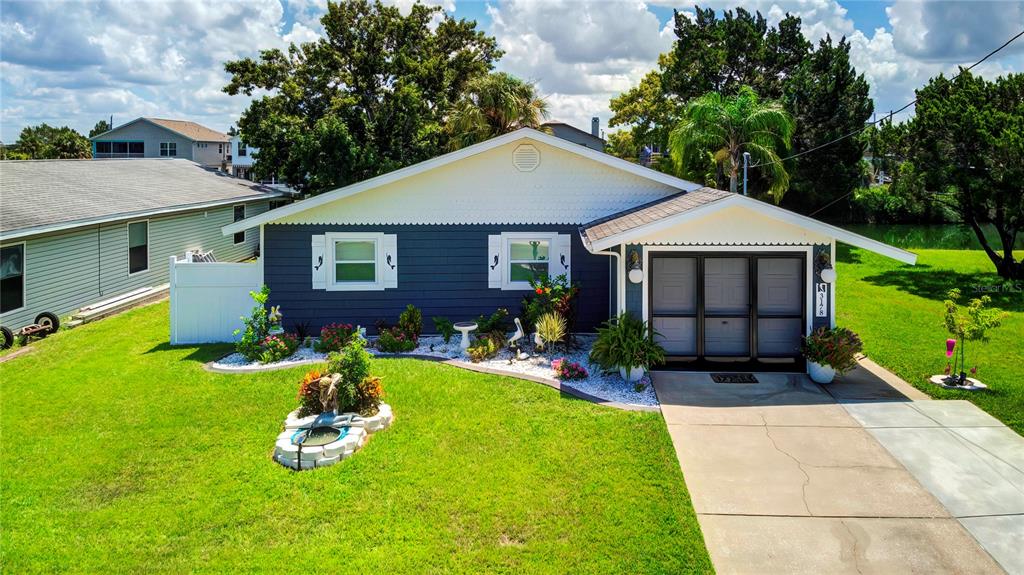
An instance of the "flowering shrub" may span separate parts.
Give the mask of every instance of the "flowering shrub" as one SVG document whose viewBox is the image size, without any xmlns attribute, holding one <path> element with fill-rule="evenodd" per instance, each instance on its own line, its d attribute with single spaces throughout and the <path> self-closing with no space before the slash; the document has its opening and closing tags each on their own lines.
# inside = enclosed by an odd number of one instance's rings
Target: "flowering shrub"
<svg viewBox="0 0 1024 575">
<path fill-rule="evenodd" d="M 355 409 L 360 415 L 367 416 L 371 416 L 376 414 L 383 397 L 382 378 L 374 376 L 370 376 L 363 379 L 356 387 L 356 404 Z"/>
<path fill-rule="evenodd" d="M 846 328 L 839 328 L 829 329 L 822 326 L 803 339 L 802 353 L 807 360 L 823 365 L 832 366 L 840 375 L 854 368 L 856 364 L 855 354 L 862 352 L 863 345 L 858 335 Z"/>
<path fill-rule="evenodd" d="M 322 405 L 320 401 L 320 380 L 324 377 L 325 373 L 315 369 L 306 373 L 301 381 L 297 397 L 300 403 L 299 417 L 305 417 L 312 414 L 320 413 L 322 409 Z"/>
<path fill-rule="evenodd" d="M 347 345 L 348 345 L 356 333 L 356 329 L 350 324 L 344 323 L 341 324 L 336 323 L 324 326 L 321 330 L 319 339 L 313 348 L 318 352 L 324 353 L 334 351 L 340 351 Z"/>
<path fill-rule="evenodd" d="M 241 338 L 235 344 L 236 351 L 241 354 L 249 361 L 254 361 L 260 359 L 262 352 L 262 343 L 269 333 L 271 325 L 268 313 L 265 306 L 270 293 L 269 288 L 264 284 L 259 291 L 250 291 L 250 296 L 255 304 L 250 313 L 249 317 L 241 317 L 244 327 L 233 331 L 234 335 L 242 334 Z"/>
<path fill-rule="evenodd" d="M 260 342 L 259 351 L 259 361 L 264 364 L 280 361 L 292 355 L 297 349 L 299 345 L 299 341 L 293 334 L 285 333 L 267 336 Z"/>
<path fill-rule="evenodd" d="M 557 378 L 563 380 L 578 380 L 587 378 L 589 375 L 587 371 L 582 365 L 577 362 L 573 362 L 569 361 L 565 358 L 560 358 L 553 361 L 551 365 Z"/>
<path fill-rule="evenodd" d="M 377 344 L 378 350 L 387 353 L 393 353 L 408 352 L 414 350 L 418 345 L 418 337 L 414 335 L 410 336 L 405 333 L 398 327 L 381 329 L 378 335 Z"/>
<path fill-rule="evenodd" d="M 566 319 L 568 331 L 571 331 L 574 324 L 574 300 L 579 291 L 578 283 L 570 283 L 566 275 L 562 274 L 553 279 L 547 276 L 532 280 L 530 284 L 533 289 L 533 293 L 522 301 L 523 315 L 528 325 L 534 326 L 541 316 L 553 312 Z"/>
</svg>

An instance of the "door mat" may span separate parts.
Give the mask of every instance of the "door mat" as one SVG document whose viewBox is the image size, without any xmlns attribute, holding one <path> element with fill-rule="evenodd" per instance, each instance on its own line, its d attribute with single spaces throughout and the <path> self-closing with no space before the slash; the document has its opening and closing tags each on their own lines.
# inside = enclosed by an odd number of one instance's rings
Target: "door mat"
<svg viewBox="0 0 1024 575">
<path fill-rule="evenodd" d="M 709 375 L 715 383 L 742 384 L 754 384 L 759 383 L 755 376 L 750 373 L 713 373 Z"/>
</svg>

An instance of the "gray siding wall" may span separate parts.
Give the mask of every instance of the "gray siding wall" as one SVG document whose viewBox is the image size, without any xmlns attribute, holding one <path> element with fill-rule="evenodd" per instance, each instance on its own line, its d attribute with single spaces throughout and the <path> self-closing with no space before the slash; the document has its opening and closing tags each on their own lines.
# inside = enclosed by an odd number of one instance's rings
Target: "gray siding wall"
<svg viewBox="0 0 1024 575">
<path fill-rule="evenodd" d="M 193 156 L 193 142 L 189 139 L 172 131 L 148 122 L 141 121 L 130 125 L 119 128 L 94 141 L 93 147 L 95 151 L 95 142 L 104 141 L 141 141 L 145 143 L 145 158 L 160 157 L 160 142 L 177 142 L 177 157 L 197 161 Z M 221 164 L 218 159 L 216 165 Z M 213 151 L 217 152 L 215 146 Z"/>
<path fill-rule="evenodd" d="M 230 142 L 197 142 L 192 144 L 192 159 L 197 163 L 208 166 L 219 167 L 225 161 L 230 149 Z"/>
<path fill-rule="evenodd" d="M 520 315 L 521 302 L 529 291 L 506 291 L 488 288 L 488 235 L 509 231 L 549 231 L 572 235 L 572 279 L 581 285 L 576 331 L 591 331 L 609 317 L 609 258 L 588 253 L 581 243 L 576 226 L 568 225 L 422 225 L 394 226 L 270 225 L 264 228 L 264 278 L 271 291 L 269 304 L 281 306 L 287 328 L 307 321 L 316 332 L 325 324 L 343 322 L 362 325 L 373 334 L 378 320 L 393 324 L 408 303 L 417 306 L 423 312 L 425 333 L 435 332 L 431 317 L 444 316 L 454 321 L 471 320 L 482 314 L 490 314 L 500 307 L 507 307 L 512 317 Z M 398 288 L 381 291 L 335 291 L 313 290 L 311 286 L 311 235 L 337 231 L 370 231 L 397 235 Z"/>
<path fill-rule="evenodd" d="M 232 236 L 224 236 L 219 228 L 233 222 L 233 206 L 149 218 L 149 270 L 128 275 L 127 221 L 99 225 L 56 234 L 32 237 L 25 240 L 25 307 L 0 315 L 0 324 L 15 329 L 31 323 L 41 311 L 50 311 L 63 317 L 81 307 L 137 289 L 167 283 L 169 270 L 168 258 L 192 249 L 212 250 L 219 261 L 239 261 L 253 257 L 259 242 L 258 229 L 247 230 L 244 243 L 234 245 Z M 247 203 L 245 215 L 250 216 L 268 211 L 268 201 Z"/>
</svg>

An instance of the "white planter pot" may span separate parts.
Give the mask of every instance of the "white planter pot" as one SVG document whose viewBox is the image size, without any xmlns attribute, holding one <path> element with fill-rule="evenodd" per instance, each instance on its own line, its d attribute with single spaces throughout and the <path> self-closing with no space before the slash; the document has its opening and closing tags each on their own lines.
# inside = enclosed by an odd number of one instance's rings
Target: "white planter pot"
<svg viewBox="0 0 1024 575">
<path fill-rule="evenodd" d="M 628 375 L 625 367 L 619 367 L 620 376 L 626 381 L 631 383 L 635 383 L 641 380 L 645 374 L 645 369 L 642 367 L 632 367 Z"/>
<path fill-rule="evenodd" d="M 820 384 L 826 384 L 832 382 L 836 374 L 835 369 L 831 366 L 822 365 L 811 361 L 807 361 L 808 374 L 813 381 Z"/>
<path fill-rule="evenodd" d="M 270 327 L 268 331 L 269 335 L 279 335 L 284 333 L 284 329 L 283 326 L 277 325 Z"/>
</svg>

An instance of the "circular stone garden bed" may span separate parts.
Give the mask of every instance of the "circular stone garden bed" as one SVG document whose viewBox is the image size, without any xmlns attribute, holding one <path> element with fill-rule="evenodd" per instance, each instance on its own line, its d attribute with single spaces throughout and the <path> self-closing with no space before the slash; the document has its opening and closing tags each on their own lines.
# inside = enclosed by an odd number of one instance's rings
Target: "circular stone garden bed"
<svg viewBox="0 0 1024 575">
<path fill-rule="evenodd" d="M 371 435 L 390 426 L 393 420 L 393 413 L 389 404 L 381 403 L 376 414 L 371 416 L 362 416 L 357 413 L 349 412 L 340 414 L 326 413 L 299 418 L 299 408 L 288 414 L 284 424 L 285 429 L 277 436 L 273 458 L 275 462 L 295 470 L 302 470 L 330 466 L 350 456 L 364 445 Z M 299 439 L 304 439 L 300 445 L 295 442 Z"/>
</svg>

